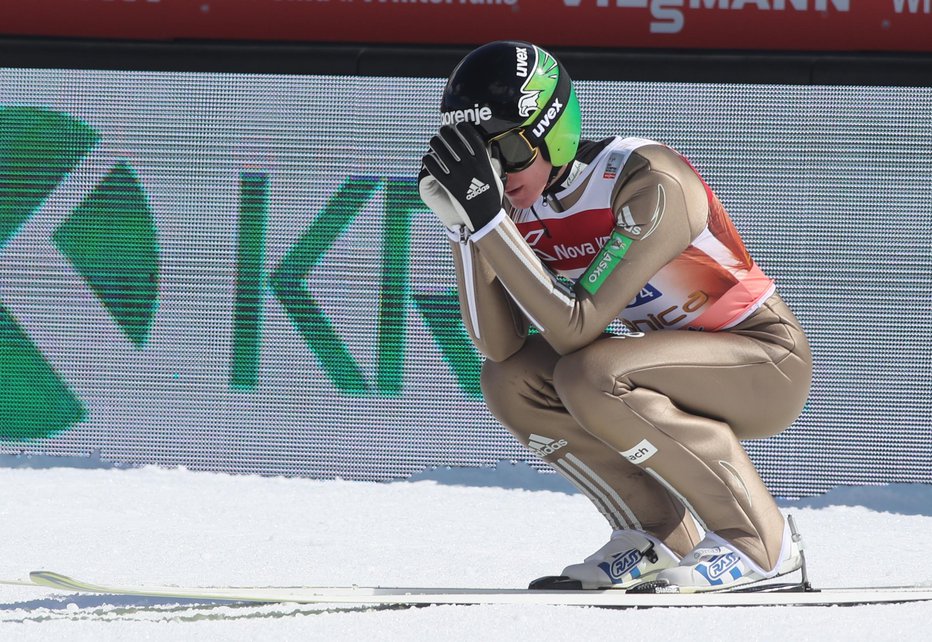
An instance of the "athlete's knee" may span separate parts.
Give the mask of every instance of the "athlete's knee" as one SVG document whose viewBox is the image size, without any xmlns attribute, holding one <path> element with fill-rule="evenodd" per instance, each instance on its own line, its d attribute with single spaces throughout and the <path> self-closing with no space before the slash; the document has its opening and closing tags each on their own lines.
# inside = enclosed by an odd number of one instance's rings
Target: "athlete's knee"
<svg viewBox="0 0 932 642">
<path fill-rule="evenodd" d="M 554 371 L 554 386 L 561 398 L 570 403 L 585 403 L 586 399 L 594 395 L 600 396 L 607 394 L 618 396 L 624 394 L 628 389 L 625 376 L 617 374 L 618 367 L 608 357 L 598 341 L 584 348 L 564 356 L 557 362 Z"/>
</svg>

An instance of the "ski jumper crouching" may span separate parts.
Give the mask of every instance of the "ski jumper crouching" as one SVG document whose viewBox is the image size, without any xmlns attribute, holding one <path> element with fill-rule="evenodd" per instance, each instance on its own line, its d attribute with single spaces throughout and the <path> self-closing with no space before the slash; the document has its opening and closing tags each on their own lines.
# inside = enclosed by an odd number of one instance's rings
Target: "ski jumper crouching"
<svg viewBox="0 0 932 642">
<path fill-rule="evenodd" d="M 473 122 L 447 125 L 432 142 L 420 179 L 423 200 L 448 224 L 464 325 L 483 355 L 482 390 L 490 411 L 518 438 L 586 494 L 611 525 L 616 542 L 584 564 L 566 568 L 563 575 L 579 574 L 584 588 L 642 581 L 655 547 L 664 555 L 649 571 L 698 590 L 764 578 L 792 570 L 796 560 L 784 518 L 739 441 L 772 436 L 785 429 L 799 415 L 808 396 L 812 365 L 806 334 L 769 279 L 750 256 L 723 205 L 689 162 L 671 148 L 652 140 L 616 137 L 578 143 L 559 166 L 543 135 L 540 159 L 526 130 L 542 121 L 539 111 L 519 130 L 523 140 L 496 147 L 497 135 L 481 117 L 482 101 L 470 94 Z M 525 43 L 492 43 L 520 62 L 522 46 L 533 52 L 537 67 L 563 70 L 546 52 Z M 540 162 L 550 162 L 547 184 L 531 196 L 521 187 Z M 454 113 L 457 74 L 468 66 L 468 56 L 450 79 L 444 97 L 446 113 Z M 551 89 L 549 105 L 572 103 L 564 80 Z M 480 186 L 496 185 L 495 176 L 479 171 L 488 167 L 503 176 L 500 191 L 487 198 Z M 518 170 L 508 153 L 533 156 Z M 606 332 L 612 323 L 622 323 L 626 332 Z M 497 213 L 492 198 L 505 198 Z M 490 99 L 489 114 L 502 109 Z M 473 157 L 472 147 L 488 146 Z"/>
</svg>

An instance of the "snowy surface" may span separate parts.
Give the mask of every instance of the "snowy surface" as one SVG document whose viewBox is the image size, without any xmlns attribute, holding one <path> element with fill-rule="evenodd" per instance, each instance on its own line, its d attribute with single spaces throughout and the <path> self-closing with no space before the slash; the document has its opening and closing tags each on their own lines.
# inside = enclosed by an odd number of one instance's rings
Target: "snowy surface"
<svg viewBox="0 0 932 642">
<path fill-rule="evenodd" d="M 100 582 L 202 585 L 413 585 L 475 587 L 523 587 L 531 578 L 556 573 L 599 547 L 608 536 L 608 528 L 583 496 L 559 490 L 528 490 L 506 486 L 555 487 L 553 474 L 515 480 L 515 471 L 493 471 L 463 487 L 455 471 L 437 471 L 420 481 L 385 484 L 239 476 L 151 468 L 123 469 L 0 468 L 0 579 L 18 579 L 37 569 L 53 570 Z M 0 585 L 0 640 L 257 640 L 321 639 L 334 640 L 562 640 L 671 638 L 682 640 L 883 640 L 928 639 L 932 604 L 843 607 L 611 610 L 592 608 L 533 606 L 440 606 L 398 610 L 329 609 L 292 605 L 179 604 L 177 600 L 102 597 Z M 811 578 L 816 585 L 932 584 L 932 487 L 921 485 L 840 489 L 823 497 L 782 504 L 795 518 L 806 539 Z"/>
</svg>

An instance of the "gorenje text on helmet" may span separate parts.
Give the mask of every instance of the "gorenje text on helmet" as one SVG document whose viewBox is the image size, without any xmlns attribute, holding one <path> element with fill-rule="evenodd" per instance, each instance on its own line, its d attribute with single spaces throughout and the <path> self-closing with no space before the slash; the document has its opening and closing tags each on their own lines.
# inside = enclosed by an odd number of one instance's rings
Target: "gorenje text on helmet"
<svg viewBox="0 0 932 642">
<path fill-rule="evenodd" d="M 480 108 L 477 102 L 473 108 L 462 110 L 456 110 L 442 113 L 442 124 L 447 125 L 466 121 L 470 121 L 478 125 L 483 121 L 492 119 L 492 109 L 486 106 Z"/>
</svg>

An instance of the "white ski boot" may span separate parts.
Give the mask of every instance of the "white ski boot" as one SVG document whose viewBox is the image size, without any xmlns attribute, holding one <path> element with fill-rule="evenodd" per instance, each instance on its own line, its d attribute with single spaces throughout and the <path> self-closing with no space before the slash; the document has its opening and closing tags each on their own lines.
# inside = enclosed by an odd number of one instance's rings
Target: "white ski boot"
<svg viewBox="0 0 932 642">
<path fill-rule="evenodd" d="M 785 524 L 782 551 L 778 562 L 773 570 L 765 571 L 732 545 L 711 531 L 676 567 L 661 570 L 652 581 L 647 581 L 633 588 L 631 592 L 675 592 L 688 593 L 712 591 L 726 591 L 781 576 L 802 569 L 806 583 L 804 561 L 798 534 L 791 532 L 790 524 Z"/>
<path fill-rule="evenodd" d="M 678 566 L 679 558 L 663 542 L 641 531 L 631 530 L 616 530 L 607 544 L 580 563 L 567 566 L 560 576 L 548 576 L 536 579 L 530 583 L 529 588 L 556 590 L 625 588 L 655 577 L 660 570 Z"/>
</svg>

